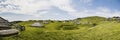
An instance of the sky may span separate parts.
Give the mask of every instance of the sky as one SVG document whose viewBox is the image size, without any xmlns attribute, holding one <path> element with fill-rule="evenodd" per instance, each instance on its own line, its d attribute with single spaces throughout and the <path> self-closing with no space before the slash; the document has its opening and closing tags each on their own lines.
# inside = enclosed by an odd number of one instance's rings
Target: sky
<svg viewBox="0 0 120 40">
<path fill-rule="evenodd" d="M 94 16 L 110 17 L 115 16 L 120 16 L 120 0 L 0 0 L 0 17 L 2 17 L 10 21 L 25 20 L 50 20 L 48 19 L 53 20 L 66 20 L 73 19 L 81 17 Z"/>
</svg>

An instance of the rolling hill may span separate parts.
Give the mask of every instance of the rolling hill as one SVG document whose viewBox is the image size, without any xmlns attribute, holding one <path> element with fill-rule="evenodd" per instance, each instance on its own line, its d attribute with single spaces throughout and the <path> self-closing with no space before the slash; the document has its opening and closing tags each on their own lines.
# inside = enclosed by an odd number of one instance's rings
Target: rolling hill
<svg viewBox="0 0 120 40">
<path fill-rule="evenodd" d="M 113 20 L 109 21 L 108 18 L 96 16 L 90 16 L 92 17 L 88 17 L 80 18 L 72 20 L 61 21 L 57 21 L 49 22 L 51 21 L 50 19 L 48 24 L 44 24 L 45 26 L 44 28 L 32 27 L 30 27 L 32 26 L 30 25 L 37 21 L 23 21 L 15 24 L 17 24 L 22 25 L 26 27 L 26 30 L 24 31 L 22 31 L 18 34 L 20 35 L 14 36 L 0 38 L 3 40 L 120 40 L 120 22 L 119 24 L 118 20 Z M 74 24 L 77 22 L 76 21 L 81 23 L 79 24 Z M 38 21 L 37 22 L 38 22 L 42 23 L 44 21 Z"/>
</svg>

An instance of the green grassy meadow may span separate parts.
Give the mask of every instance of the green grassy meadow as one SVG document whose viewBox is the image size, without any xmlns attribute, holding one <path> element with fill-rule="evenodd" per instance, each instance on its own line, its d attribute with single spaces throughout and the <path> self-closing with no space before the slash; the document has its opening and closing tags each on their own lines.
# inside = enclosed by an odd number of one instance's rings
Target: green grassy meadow
<svg viewBox="0 0 120 40">
<path fill-rule="evenodd" d="M 58 21 L 48 20 L 49 23 L 48 24 L 44 24 L 45 27 L 43 28 L 36 27 L 32 27 L 31 24 L 34 24 L 32 23 L 37 22 L 35 21 L 25 21 L 17 23 L 15 23 L 26 27 L 26 30 L 24 31 L 22 31 L 17 35 L 12 36 L 8 37 L 3 37 L 2 40 L 120 40 L 120 22 L 119 22 L 120 20 L 117 20 L 117 18 L 113 18 L 107 19 L 109 18 L 95 16 L 91 16 L 91 17 L 80 18 L 72 20 L 66 20 L 68 21 L 64 23 L 63 21 Z M 74 23 L 77 22 L 76 21 L 81 23 L 79 24 Z M 37 21 L 39 22 L 41 23 L 43 21 Z"/>
</svg>

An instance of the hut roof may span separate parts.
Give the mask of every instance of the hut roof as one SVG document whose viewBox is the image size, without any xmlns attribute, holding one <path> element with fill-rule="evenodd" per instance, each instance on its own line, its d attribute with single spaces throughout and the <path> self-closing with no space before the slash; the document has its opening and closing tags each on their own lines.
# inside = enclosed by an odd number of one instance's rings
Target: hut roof
<svg viewBox="0 0 120 40">
<path fill-rule="evenodd" d="M 44 24 L 48 24 L 50 22 L 45 22 L 47 21 L 43 22 Z"/>
<path fill-rule="evenodd" d="M 18 30 L 14 29 L 10 29 L 6 30 L 0 30 L 0 36 L 5 36 L 15 34 L 19 32 Z"/>
<path fill-rule="evenodd" d="M 36 22 L 31 25 L 33 26 L 43 26 L 41 23 L 37 22 Z"/>
<path fill-rule="evenodd" d="M 9 24 L 10 26 L 9 22 L 1 17 L 0 18 L 0 27 L 10 27 Z"/>
</svg>

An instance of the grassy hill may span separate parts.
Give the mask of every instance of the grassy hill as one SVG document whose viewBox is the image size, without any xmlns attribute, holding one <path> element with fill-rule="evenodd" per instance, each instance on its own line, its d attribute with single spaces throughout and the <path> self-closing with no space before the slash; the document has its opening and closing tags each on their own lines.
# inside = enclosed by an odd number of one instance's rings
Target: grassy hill
<svg viewBox="0 0 120 40">
<path fill-rule="evenodd" d="M 32 23 L 37 22 L 35 21 L 27 21 L 16 23 L 22 25 L 26 27 L 26 30 L 24 31 L 22 31 L 18 34 L 20 35 L 7 37 L 2 38 L 2 40 L 120 40 L 120 22 L 119 24 L 118 20 L 112 20 L 110 21 L 106 18 L 97 16 L 93 16 L 91 17 L 80 18 L 73 20 L 67 20 L 67 22 L 61 21 L 57 21 L 49 22 L 48 24 L 44 24 L 45 26 L 44 28 L 32 27 L 31 24 L 34 24 Z M 76 20 L 78 22 L 80 22 L 80 24 L 75 24 Z M 43 21 L 37 21 L 39 22 L 41 23 Z"/>
</svg>

